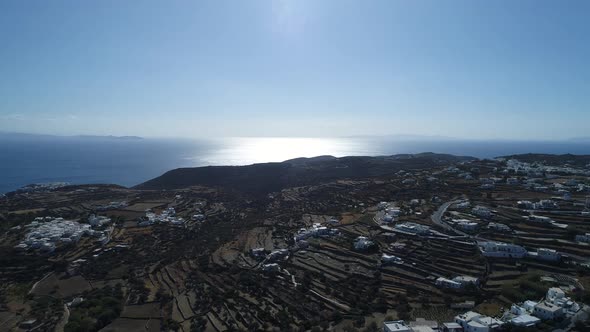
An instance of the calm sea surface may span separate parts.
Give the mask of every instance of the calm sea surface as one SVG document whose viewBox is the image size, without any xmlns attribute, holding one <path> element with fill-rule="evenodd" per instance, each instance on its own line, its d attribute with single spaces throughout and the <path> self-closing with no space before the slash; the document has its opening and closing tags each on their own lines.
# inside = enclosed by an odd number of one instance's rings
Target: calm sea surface
<svg viewBox="0 0 590 332">
<path fill-rule="evenodd" d="M 36 136 L 24 137 L 0 137 L 0 193 L 7 192 L 31 183 L 56 182 L 68 182 L 73 184 L 92 183 L 112 183 L 128 186 L 135 185 L 175 168 L 211 165 L 240 165 L 322 155 L 346 156 L 353 155 L 388 155 L 402 153 L 434 152 L 488 158 L 509 154 L 535 152 L 540 153 L 561 153 L 590 154 L 590 143 L 558 142 L 476 141 L 444 140 L 424 140 L 373 138 L 233 138 L 210 140 L 124 139 Z"/>
</svg>

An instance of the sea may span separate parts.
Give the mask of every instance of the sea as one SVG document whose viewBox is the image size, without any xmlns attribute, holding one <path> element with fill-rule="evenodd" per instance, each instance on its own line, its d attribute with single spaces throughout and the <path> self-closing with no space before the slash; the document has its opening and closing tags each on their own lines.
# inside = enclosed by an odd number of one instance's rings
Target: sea
<svg viewBox="0 0 590 332">
<path fill-rule="evenodd" d="M 33 183 L 64 182 L 72 184 L 116 184 L 126 186 L 133 186 L 160 175 L 175 168 L 214 165 L 244 165 L 267 162 L 278 162 L 299 157 L 310 157 L 322 155 L 345 156 L 372 156 L 427 152 L 444 153 L 482 158 L 490 158 L 519 153 L 590 154 L 590 141 L 553 141 L 465 140 L 431 137 L 349 137 L 327 138 L 277 137 L 253 137 L 206 139 L 164 139 L 127 137 L 68 137 L 33 135 L 0 135 L 0 193 L 5 193 Z"/>
</svg>

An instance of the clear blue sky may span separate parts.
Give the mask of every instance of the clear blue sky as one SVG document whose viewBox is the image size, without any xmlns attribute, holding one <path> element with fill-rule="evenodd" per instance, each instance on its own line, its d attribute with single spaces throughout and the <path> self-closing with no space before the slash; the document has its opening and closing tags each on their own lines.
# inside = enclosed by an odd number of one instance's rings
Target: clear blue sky
<svg viewBox="0 0 590 332">
<path fill-rule="evenodd" d="M 435 1 L 217 1 L 37 1 L 5 0 L 0 3 L 0 131 L 60 134 L 97 134 L 192 137 L 213 136 L 323 136 L 407 134 L 483 138 L 556 139 L 590 135 L 590 1 Z"/>
</svg>

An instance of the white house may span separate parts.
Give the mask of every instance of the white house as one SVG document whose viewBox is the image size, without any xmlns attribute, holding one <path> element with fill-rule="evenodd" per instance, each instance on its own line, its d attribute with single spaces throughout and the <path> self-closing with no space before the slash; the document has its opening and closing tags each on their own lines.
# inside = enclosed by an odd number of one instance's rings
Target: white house
<svg viewBox="0 0 590 332">
<path fill-rule="evenodd" d="M 555 201 L 546 199 L 547 200 L 541 200 L 537 203 L 535 203 L 535 208 L 538 209 L 558 209 L 559 207 L 559 206 Z"/>
<path fill-rule="evenodd" d="M 462 326 L 465 332 L 487 332 L 492 331 L 501 327 L 504 323 L 501 321 L 491 317 L 485 316 L 473 311 L 468 312 L 455 317 L 455 322 Z"/>
<path fill-rule="evenodd" d="M 282 260 L 286 259 L 289 255 L 289 250 L 287 249 L 280 249 L 272 251 L 270 254 L 267 255 L 267 260 L 272 261 Z"/>
<path fill-rule="evenodd" d="M 533 314 L 538 317 L 544 320 L 553 320 L 560 317 L 563 317 L 565 313 L 562 307 L 554 304 L 545 302 L 541 302 L 535 306 Z"/>
<path fill-rule="evenodd" d="M 511 323 L 516 326 L 523 327 L 530 327 L 534 326 L 540 322 L 541 320 L 538 318 L 534 316 L 527 314 L 522 314 L 510 320 Z"/>
<path fill-rule="evenodd" d="M 536 253 L 536 258 L 540 260 L 551 261 L 557 261 L 561 260 L 561 254 L 557 251 L 553 249 L 541 248 L 539 248 Z"/>
<path fill-rule="evenodd" d="M 490 222 L 487 227 L 489 229 L 491 229 L 500 232 L 511 232 L 511 228 L 508 226 L 504 224 L 498 223 Z"/>
<path fill-rule="evenodd" d="M 561 288 L 555 287 L 551 287 L 553 288 L 549 288 L 547 293 L 546 298 L 552 302 L 556 301 L 557 300 L 565 298 L 565 293 Z"/>
<path fill-rule="evenodd" d="M 468 231 L 475 231 L 479 226 L 479 224 L 470 220 L 466 219 L 454 219 L 452 220 L 455 226 L 463 230 Z"/>
<path fill-rule="evenodd" d="M 431 229 L 427 226 L 411 222 L 407 222 L 405 223 L 400 223 L 395 225 L 394 228 L 400 231 L 416 234 L 429 234 Z"/>
<path fill-rule="evenodd" d="M 397 217 L 401 215 L 401 210 L 399 208 L 395 207 L 390 207 L 386 209 L 387 214 L 388 214 L 394 217 Z"/>
<path fill-rule="evenodd" d="M 383 324 L 383 331 L 386 332 L 413 332 L 411 328 L 405 324 L 405 322 L 401 320 L 397 320 L 399 321 L 385 321 Z"/>
<path fill-rule="evenodd" d="M 440 277 L 436 279 L 435 284 L 436 286 L 446 288 L 452 288 L 457 289 L 462 288 L 462 284 L 459 282 L 449 279 L 442 277 Z"/>
<path fill-rule="evenodd" d="M 398 257 L 393 255 L 389 255 L 384 253 L 385 254 L 382 254 L 381 262 L 384 264 L 401 264 L 404 262 Z"/>
<path fill-rule="evenodd" d="M 463 327 L 459 324 L 455 322 L 446 322 L 442 324 L 441 329 L 442 332 L 463 332 Z"/>
<path fill-rule="evenodd" d="M 459 283 L 464 287 L 471 284 L 476 286 L 479 285 L 479 279 L 475 277 L 463 275 L 464 276 L 458 276 L 453 278 L 452 280 Z"/>
<path fill-rule="evenodd" d="M 461 210 L 464 209 L 468 209 L 471 205 L 469 201 L 463 201 L 465 202 L 461 202 L 456 205 L 456 208 Z"/>
<path fill-rule="evenodd" d="M 363 236 L 360 236 L 356 238 L 354 242 L 354 248 L 357 250 L 366 250 L 370 247 L 374 245 L 374 242 Z"/>
<path fill-rule="evenodd" d="M 265 252 L 265 248 L 261 248 L 263 247 L 259 248 L 255 248 L 251 249 L 251 255 L 256 258 L 260 258 L 264 257 L 266 253 Z"/>
<path fill-rule="evenodd" d="M 526 256 L 527 252 L 525 248 L 517 245 L 507 243 L 490 241 L 488 242 L 484 242 L 479 244 L 479 248 L 483 255 L 487 257 L 508 258 L 522 258 Z"/>
<path fill-rule="evenodd" d="M 383 210 L 389 207 L 389 203 L 384 201 L 380 202 L 377 206 L 378 209 Z"/>
<path fill-rule="evenodd" d="M 491 217 L 492 213 L 488 208 L 481 206 L 478 205 L 472 209 L 472 213 L 477 216 L 484 218 L 488 218 Z"/>
<path fill-rule="evenodd" d="M 546 224 L 554 223 L 554 221 L 550 218 L 545 216 L 531 215 L 529 216 L 528 217 L 529 222 L 530 221 L 542 223 L 548 223 Z"/>
<path fill-rule="evenodd" d="M 107 217 L 103 216 L 97 216 L 93 214 L 91 215 L 90 215 L 88 219 L 88 223 L 92 226 L 101 226 L 107 224 L 111 222 L 111 219 Z"/>
</svg>

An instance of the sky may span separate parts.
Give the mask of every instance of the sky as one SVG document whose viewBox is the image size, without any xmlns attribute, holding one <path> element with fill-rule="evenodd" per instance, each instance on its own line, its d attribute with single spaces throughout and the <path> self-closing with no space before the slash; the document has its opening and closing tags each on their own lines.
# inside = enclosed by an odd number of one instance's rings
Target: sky
<svg viewBox="0 0 590 332">
<path fill-rule="evenodd" d="M 486 139 L 562 139 L 590 136 L 590 1 L 499 0 L 495 1 L 422 1 L 348 1 L 344 0 L 210 1 L 36 1 L 0 0 L 0 131 L 68 135 L 135 135 L 147 137 L 293 136 L 420 135 Z"/>
</svg>

